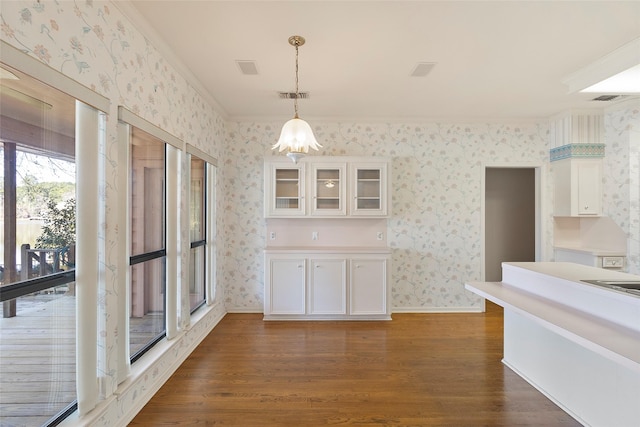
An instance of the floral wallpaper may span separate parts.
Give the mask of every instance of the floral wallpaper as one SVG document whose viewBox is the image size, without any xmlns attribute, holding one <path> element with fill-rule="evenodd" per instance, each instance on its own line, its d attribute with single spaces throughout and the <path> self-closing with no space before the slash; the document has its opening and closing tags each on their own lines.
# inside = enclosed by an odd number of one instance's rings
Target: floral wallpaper
<svg viewBox="0 0 640 427">
<path fill-rule="evenodd" d="M 317 155 L 384 156 L 392 159 L 392 215 L 389 221 L 388 241 L 392 251 L 392 306 L 395 311 L 447 311 L 466 310 L 480 307 L 480 299 L 463 289 L 465 281 L 481 279 L 481 187 L 484 165 L 531 163 L 548 164 L 548 127 L 545 123 L 503 124 L 452 124 L 438 123 L 414 124 L 314 123 L 313 128 L 317 139 L 324 147 Z M 227 308 L 232 311 L 262 311 L 263 261 L 262 250 L 266 244 L 265 222 L 263 215 L 262 163 L 265 156 L 274 154 L 270 148 L 277 139 L 281 124 L 245 123 L 231 123 L 229 129 L 225 168 L 228 180 L 224 183 L 225 209 L 235 209 L 235 215 L 227 218 L 226 223 L 234 235 L 225 254 L 224 278 Z M 551 239 L 547 237 L 548 254 Z"/>
<path fill-rule="evenodd" d="M 121 105 L 183 141 L 218 159 L 222 157 L 226 131 L 224 120 L 212 107 L 162 56 L 156 49 L 119 10 L 116 3 L 103 1 L 59 1 L 55 0 L 27 1 L 3 0 L 0 4 L 0 36 L 3 41 L 109 99 L 111 103 L 107 115 L 105 148 L 102 152 L 105 178 L 99 196 L 105 212 L 104 229 L 99 231 L 103 252 L 100 262 L 104 280 L 99 286 L 99 357 L 100 393 L 103 398 L 119 392 L 117 380 L 118 358 L 117 348 L 124 335 L 118 328 L 116 319 L 117 307 L 125 302 L 117 290 L 122 276 L 116 261 L 123 238 L 117 220 L 124 189 L 119 187 L 119 176 L 127 173 L 126 166 L 118 163 L 117 108 Z M 202 338 L 215 322 L 206 317 L 202 323 L 194 326 L 190 333 L 185 332 L 173 350 L 159 358 L 158 366 L 175 366 L 191 342 Z M 143 397 L 162 374 L 163 370 L 156 367 L 128 385 L 127 395 Z M 116 425 L 115 421 L 137 403 L 132 401 L 121 401 L 122 407 L 116 411 L 108 410 L 104 425 Z M 225 310 L 220 304 L 210 314 L 217 319 Z M 183 257 L 181 272 L 189 271 L 185 256 Z M 186 181 L 186 168 L 182 168 L 182 186 Z M 216 229 L 225 231 L 222 218 Z M 182 230 L 183 239 L 188 239 L 188 230 Z M 218 179 L 224 182 L 224 173 L 220 172 Z"/>
<path fill-rule="evenodd" d="M 604 175 L 603 214 L 612 218 L 622 229 L 627 235 L 628 242 L 627 253 L 627 271 L 634 274 L 640 274 L 640 98 L 610 108 L 605 112 L 606 150 L 604 160 Z"/>
<path fill-rule="evenodd" d="M 116 219 L 124 189 L 117 185 L 124 166 L 118 163 L 117 108 L 120 104 L 157 126 L 218 159 L 217 194 L 218 265 L 217 282 L 227 311 L 260 312 L 263 305 L 263 249 L 266 243 L 266 225 L 263 215 L 263 159 L 277 138 L 281 123 L 226 122 L 120 11 L 116 2 L 84 0 L 1 1 L 0 6 L 0 39 L 111 100 L 104 153 L 105 179 L 100 196 L 105 205 L 103 270 L 105 282 L 100 291 L 100 313 L 101 375 L 111 380 L 102 391 L 106 397 L 116 392 L 116 347 L 122 336 L 113 317 L 120 301 L 117 291 L 118 271 L 115 260 L 121 235 Z M 396 311 L 450 311 L 479 308 L 481 300 L 463 289 L 464 281 L 481 279 L 481 186 L 484 164 L 541 163 L 547 183 L 543 191 L 544 259 L 550 259 L 552 236 L 552 178 L 549 173 L 549 125 L 543 120 L 538 123 L 360 123 L 312 122 L 317 138 L 325 148 L 318 154 L 322 155 L 384 156 L 392 158 L 392 194 L 393 212 L 389 220 L 388 242 L 392 250 L 392 305 Z M 640 272 L 640 210 L 638 203 L 640 180 L 640 108 L 633 106 L 607 114 L 605 205 L 608 213 L 629 233 L 633 271 Z M 99 425 L 114 425 L 158 379 L 164 366 L 171 366 L 183 356 L 183 351 L 216 323 L 206 318 L 162 362 L 122 393 L 117 410 L 109 409 Z"/>
</svg>

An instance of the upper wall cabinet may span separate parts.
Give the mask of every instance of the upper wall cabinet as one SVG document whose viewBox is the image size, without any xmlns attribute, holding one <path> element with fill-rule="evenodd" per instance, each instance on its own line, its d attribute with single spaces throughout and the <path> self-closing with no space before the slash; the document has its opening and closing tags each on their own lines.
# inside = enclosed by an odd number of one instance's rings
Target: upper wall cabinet
<svg viewBox="0 0 640 427">
<path fill-rule="evenodd" d="M 306 215 L 305 190 L 305 163 L 292 164 L 291 162 L 287 163 L 269 162 L 265 164 L 265 217 L 297 217 Z"/>
<path fill-rule="evenodd" d="M 351 184 L 351 200 L 350 211 L 351 215 L 362 216 L 387 216 L 387 186 L 388 182 L 386 162 L 360 162 L 350 164 Z"/>
<path fill-rule="evenodd" d="M 553 169 L 555 185 L 555 197 L 554 216 L 598 216 L 602 214 L 602 159 L 564 159 L 553 163 Z"/>
<path fill-rule="evenodd" d="M 266 158 L 265 163 L 265 217 L 280 218 L 308 216 L 309 217 L 385 217 L 389 215 L 388 198 L 390 184 L 388 176 L 388 167 L 389 163 L 387 159 L 367 157 L 309 157 L 294 165 L 290 160 L 280 157 Z"/>
<path fill-rule="evenodd" d="M 554 216 L 597 216 L 602 215 L 603 181 L 603 160 L 605 148 L 604 139 L 604 117 L 601 110 L 576 110 L 562 113 L 553 118 L 550 123 L 550 132 L 552 148 L 550 154 L 555 190 Z"/>
</svg>

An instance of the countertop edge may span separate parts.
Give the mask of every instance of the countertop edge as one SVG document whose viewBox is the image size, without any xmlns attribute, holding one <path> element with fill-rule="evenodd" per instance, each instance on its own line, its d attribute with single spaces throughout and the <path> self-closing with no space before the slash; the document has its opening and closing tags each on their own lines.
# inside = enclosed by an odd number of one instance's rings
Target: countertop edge
<svg viewBox="0 0 640 427">
<path fill-rule="evenodd" d="M 313 253 L 349 253 L 372 254 L 391 254 L 391 249 L 388 247 L 340 247 L 335 246 L 327 247 L 303 247 L 298 246 L 294 247 L 267 247 L 263 249 L 264 253 L 274 254 L 277 253 L 306 253 L 304 254 Z"/>
</svg>

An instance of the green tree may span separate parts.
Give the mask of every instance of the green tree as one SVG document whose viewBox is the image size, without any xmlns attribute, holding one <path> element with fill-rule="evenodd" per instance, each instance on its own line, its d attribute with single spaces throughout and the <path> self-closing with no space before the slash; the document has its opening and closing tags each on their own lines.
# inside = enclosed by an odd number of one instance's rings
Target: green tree
<svg viewBox="0 0 640 427">
<path fill-rule="evenodd" d="M 42 234 L 36 239 L 36 245 L 40 248 L 64 248 L 68 249 L 63 254 L 62 264 L 68 265 L 74 262 L 73 252 L 75 248 L 76 236 L 76 200 L 73 198 L 68 200 L 59 208 L 52 199 L 47 204 L 47 210 L 44 214 L 44 224 L 42 228 Z"/>
</svg>

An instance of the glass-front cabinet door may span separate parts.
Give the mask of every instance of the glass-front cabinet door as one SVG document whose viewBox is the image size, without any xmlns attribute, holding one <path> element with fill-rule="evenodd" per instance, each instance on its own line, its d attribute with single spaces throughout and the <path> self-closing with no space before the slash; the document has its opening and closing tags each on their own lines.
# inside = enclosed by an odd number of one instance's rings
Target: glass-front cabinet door
<svg viewBox="0 0 640 427">
<path fill-rule="evenodd" d="M 350 214 L 357 216 L 376 216 L 387 215 L 387 167 L 386 163 L 357 163 L 351 165 L 351 199 Z"/>
<path fill-rule="evenodd" d="M 300 216 L 305 215 L 305 209 L 304 190 L 305 186 L 304 175 L 304 164 L 271 164 L 268 170 L 266 179 L 268 199 L 266 216 Z"/>
<path fill-rule="evenodd" d="M 346 205 L 345 201 L 346 187 L 345 171 L 346 167 L 344 163 L 319 163 L 317 164 L 312 164 L 312 195 L 311 214 L 317 216 L 342 216 L 346 215 Z"/>
</svg>

